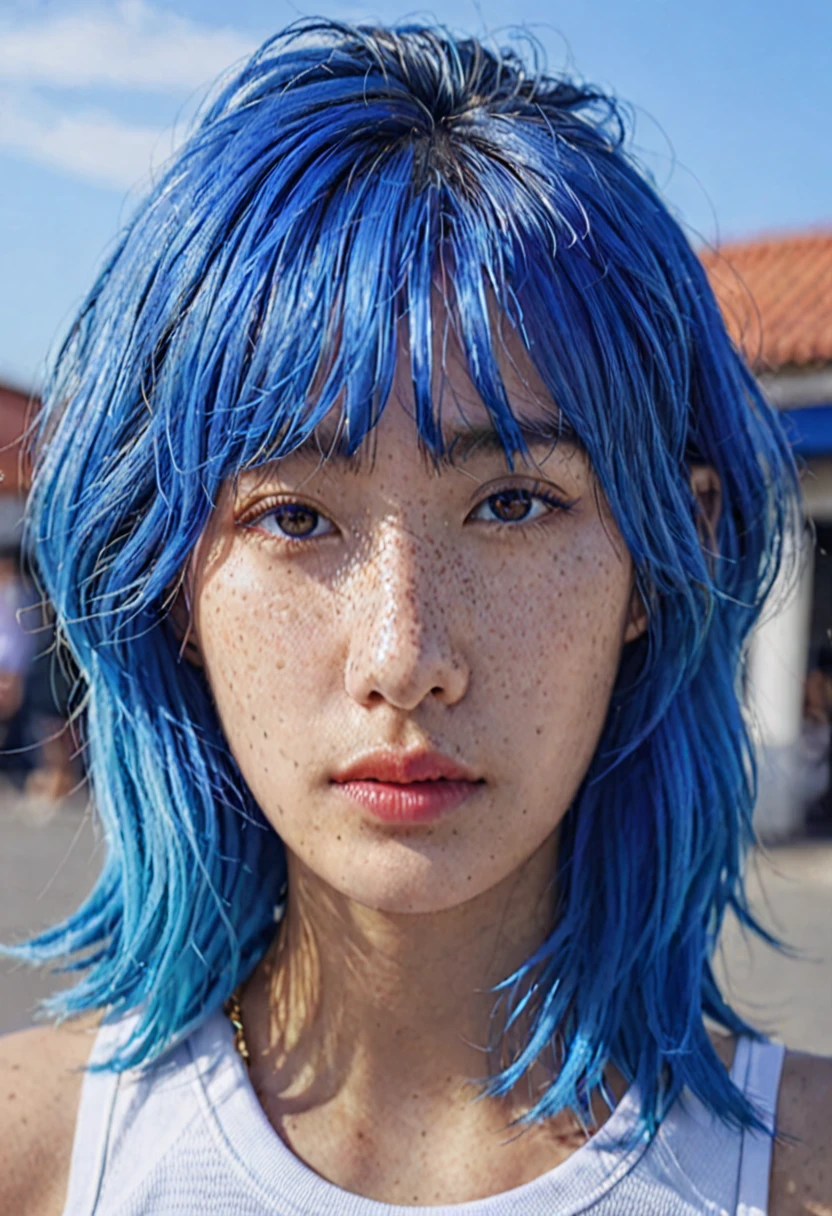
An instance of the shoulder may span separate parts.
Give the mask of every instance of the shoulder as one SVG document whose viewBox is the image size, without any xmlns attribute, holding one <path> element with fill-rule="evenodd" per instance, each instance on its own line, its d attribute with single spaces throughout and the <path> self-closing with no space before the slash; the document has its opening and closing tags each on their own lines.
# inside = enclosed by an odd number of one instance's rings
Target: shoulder
<svg viewBox="0 0 832 1216">
<path fill-rule="evenodd" d="M 0 1212 L 14 1212 L 20 1216 L 59 1216 L 64 1207 L 74 1133 L 84 1069 L 93 1046 L 98 1018 L 83 1018 L 63 1025 L 38 1027 L 0 1037 Z"/>
<path fill-rule="evenodd" d="M 832 1058 L 820 1057 L 794 1052 L 786 1052 L 778 1102 L 777 1123 L 783 1137 L 774 1146 L 769 1209 L 770 1216 L 832 1216 Z"/>
<path fill-rule="evenodd" d="M 774 1144 L 769 1200 L 769 1216 L 832 1216 L 832 1057 L 820 1057 L 798 1052 L 786 1051 L 778 1097 L 777 1122 L 782 1137 Z M 711 1032 L 711 1040 L 726 1069 L 730 1069 L 736 1045 L 734 1037 Z"/>
</svg>

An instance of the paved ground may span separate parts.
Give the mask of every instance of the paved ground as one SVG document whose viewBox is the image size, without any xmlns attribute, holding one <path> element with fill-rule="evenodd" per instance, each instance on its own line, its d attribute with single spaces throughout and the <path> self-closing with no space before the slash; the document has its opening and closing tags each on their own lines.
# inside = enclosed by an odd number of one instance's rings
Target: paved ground
<svg viewBox="0 0 832 1216">
<path fill-rule="evenodd" d="M 92 886 L 99 868 L 101 856 L 82 798 L 62 804 L 56 814 L 55 807 L 23 802 L 6 789 L 0 789 L 0 943 L 21 941 L 30 931 L 50 925 L 73 909 Z M 52 991 L 60 979 L 0 958 L 0 1033 L 30 1024 L 37 1000 Z"/>
<path fill-rule="evenodd" d="M 724 991 L 747 1019 L 793 1048 L 832 1056 L 832 841 L 809 841 L 773 848 L 752 858 L 748 886 L 752 907 L 765 926 L 789 946 L 793 958 L 767 946 L 757 938 L 749 940 L 733 921 L 725 925 L 717 961 L 717 973 Z"/>
<path fill-rule="evenodd" d="M 803 957 L 787 958 L 757 941 L 746 941 L 734 923 L 726 926 L 717 963 L 721 981 L 743 1013 L 793 1048 L 832 1055 L 832 843 L 806 843 L 777 848 L 755 857 L 748 886 L 757 914 Z M 0 941 L 19 940 L 27 930 L 47 925 L 71 909 L 92 884 L 102 857 L 82 799 L 55 811 L 22 803 L 7 791 L 0 791 Z M 0 1033 L 30 1024 L 35 1002 L 55 984 L 54 978 L 0 961 Z"/>
</svg>

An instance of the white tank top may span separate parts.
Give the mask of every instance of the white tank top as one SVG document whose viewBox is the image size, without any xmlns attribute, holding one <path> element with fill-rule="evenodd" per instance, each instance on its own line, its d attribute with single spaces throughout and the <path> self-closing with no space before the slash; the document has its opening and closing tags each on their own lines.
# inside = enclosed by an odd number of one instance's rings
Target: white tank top
<svg viewBox="0 0 832 1216">
<path fill-rule="evenodd" d="M 670 1111 L 652 1140 L 644 1136 L 628 1149 L 621 1149 L 638 1120 L 638 1093 L 632 1086 L 599 1131 L 558 1167 L 520 1187 L 481 1200 L 444 1206 L 400 1206 L 374 1201 L 343 1190 L 317 1175 L 290 1151 L 270 1125 L 256 1097 L 243 1062 L 234 1048 L 230 1023 L 220 1011 L 206 1020 L 188 1039 L 149 1069 L 122 1074 L 86 1073 L 83 1083 L 64 1216 L 409 1216 L 674 1216 L 766 1216 L 771 1153 L 770 1138 L 727 1131 L 692 1096 L 684 1096 Z M 739 1039 L 731 1075 L 772 1126 L 784 1050 L 780 1045 Z M 116 1024 L 99 1031 L 92 1058 L 103 1059 L 120 1027 Z"/>
</svg>

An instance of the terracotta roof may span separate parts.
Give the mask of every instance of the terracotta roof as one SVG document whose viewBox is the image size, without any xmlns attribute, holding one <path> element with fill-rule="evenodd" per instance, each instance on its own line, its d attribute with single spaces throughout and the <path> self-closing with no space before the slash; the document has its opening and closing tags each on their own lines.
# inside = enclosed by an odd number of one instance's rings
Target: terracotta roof
<svg viewBox="0 0 832 1216">
<path fill-rule="evenodd" d="M 802 367 L 832 362 L 832 231 L 760 239 L 723 245 L 716 251 L 700 250 L 700 255 L 733 337 L 741 347 L 755 370 L 774 370 L 787 367 Z"/>
</svg>

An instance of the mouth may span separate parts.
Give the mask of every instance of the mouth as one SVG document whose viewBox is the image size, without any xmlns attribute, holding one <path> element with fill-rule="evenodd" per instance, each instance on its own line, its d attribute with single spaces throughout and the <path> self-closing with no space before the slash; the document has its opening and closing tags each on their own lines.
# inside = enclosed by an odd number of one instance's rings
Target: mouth
<svg viewBox="0 0 832 1216">
<path fill-rule="evenodd" d="M 484 779 L 471 780 L 440 777 L 431 779 L 400 782 L 365 777 L 334 782 L 334 788 L 371 813 L 375 818 L 388 823 L 414 824 L 431 822 L 462 805 L 485 786 Z"/>
</svg>

